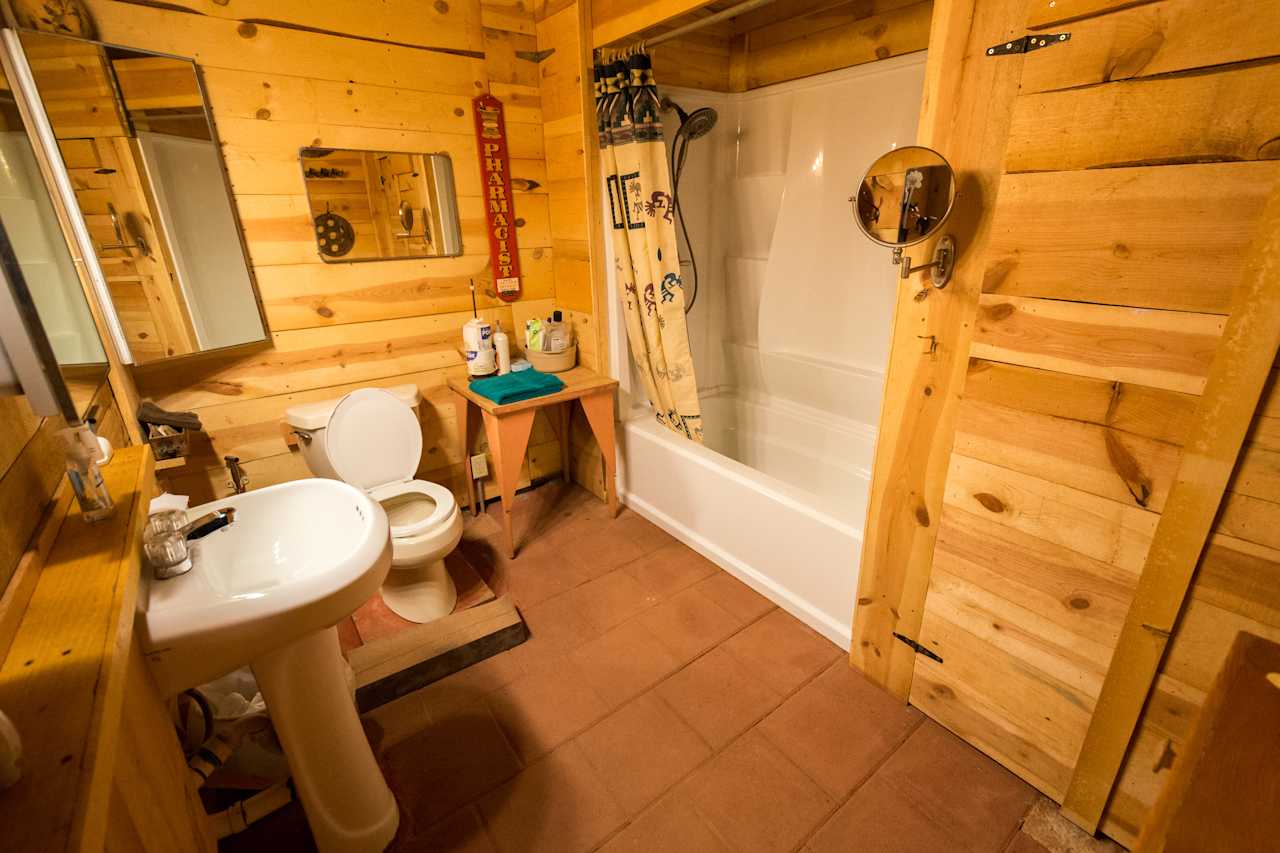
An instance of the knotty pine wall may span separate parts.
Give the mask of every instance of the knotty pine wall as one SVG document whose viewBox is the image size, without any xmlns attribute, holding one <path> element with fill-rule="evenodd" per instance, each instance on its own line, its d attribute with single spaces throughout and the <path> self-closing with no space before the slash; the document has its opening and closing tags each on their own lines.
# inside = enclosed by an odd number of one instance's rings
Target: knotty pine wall
<svg viewBox="0 0 1280 853">
<path fill-rule="evenodd" d="M 16 570 L 55 492 L 63 481 L 65 466 L 63 449 L 57 433 L 65 425 L 60 417 L 36 417 L 24 396 L 0 397 L 0 518 L 0 594 L 5 589 Z M 85 409 L 94 409 L 98 434 L 107 437 L 115 447 L 125 446 L 128 441 L 109 386 L 104 380 L 95 394 L 91 389 L 83 392 L 92 396 L 92 402 Z M 77 390 L 78 406 L 82 402 Z"/>
<path fill-rule="evenodd" d="M 1280 181 L 1275 141 L 1280 135 L 1274 92 L 1280 81 L 1280 30 L 1261 5 L 1181 0 L 1118 5 L 1100 0 L 1078 0 L 1068 5 L 982 0 L 969 31 L 985 46 L 1027 31 L 1071 32 L 1071 41 L 1009 62 L 971 53 L 955 89 L 986 79 L 995 95 L 973 109 L 988 141 L 1006 138 L 1002 167 L 979 191 L 982 219 L 954 283 L 915 312 L 939 338 L 941 356 L 919 356 L 916 339 L 904 334 L 891 362 L 907 368 L 895 383 L 892 366 L 882 436 L 933 442 L 927 455 L 884 446 L 875 477 L 891 484 L 868 523 L 868 549 L 864 550 L 853 654 L 855 662 L 888 686 L 902 685 L 882 660 L 903 654 L 911 702 L 1061 803 L 1074 784 L 1095 716 L 1124 624 L 1175 483 L 1192 426 L 1221 403 L 1201 399 L 1227 324 L 1243 309 L 1233 302 L 1266 200 Z M 1274 382 L 1259 410 L 1101 824 L 1105 833 L 1130 846 L 1185 744 L 1188 730 L 1237 630 L 1280 638 L 1280 462 Z M 896 607 L 894 627 L 939 656 L 915 655 L 887 635 L 886 604 Z M 957 392 L 953 420 L 928 414 L 922 399 Z M 930 361 L 957 353 L 956 389 L 930 371 Z M 921 592 L 890 599 L 890 587 Z M 946 470 L 920 478 L 939 459 Z"/>
<path fill-rule="evenodd" d="M 655 74 L 660 84 L 727 92 L 744 91 L 924 49 L 928 42 L 933 0 L 777 0 L 760 8 L 702 28 L 651 49 Z M 646 4 L 617 0 L 593 0 L 594 44 L 626 45 L 640 38 L 648 38 L 734 6 L 739 0 L 694 3 L 689 0 L 653 0 Z M 640 30 L 628 33 L 627 26 L 641 26 Z"/>
<path fill-rule="evenodd" d="M 461 447 L 453 404 L 443 388 L 447 377 L 465 375 L 459 330 L 470 314 L 469 277 L 478 280 L 483 315 L 509 331 L 560 303 L 573 311 L 580 336 L 588 339 L 582 363 L 593 364 L 594 336 L 588 275 L 581 268 L 584 219 L 556 195 L 549 174 L 539 65 L 515 54 L 538 49 L 539 18 L 560 10 L 503 0 L 424 3 L 408 0 L 356 5 L 335 0 L 184 0 L 161 8 L 116 0 L 91 0 L 89 5 L 104 41 L 193 58 L 201 68 L 270 330 L 269 343 L 140 367 L 133 371 L 141 394 L 168 408 L 196 410 L 210 438 L 194 448 L 185 466 L 161 472 L 166 488 L 200 500 L 229 491 L 222 456 L 238 455 L 254 488 L 309 475 L 300 454 L 288 448 L 279 424 L 284 410 L 292 405 L 341 395 L 358 387 L 416 383 L 423 392 L 424 455 L 418 475 L 462 489 Z M 315 249 L 297 149 L 311 145 L 449 153 L 453 159 L 461 209 L 465 255 L 456 258 L 331 265 L 321 261 Z M 497 302 L 492 293 L 470 99 L 488 90 L 504 101 L 514 176 L 539 181 L 539 189 L 515 195 L 524 295 L 513 307 Z M 561 469 L 558 446 L 549 424 L 538 418 L 522 478 L 550 476 Z"/>
</svg>

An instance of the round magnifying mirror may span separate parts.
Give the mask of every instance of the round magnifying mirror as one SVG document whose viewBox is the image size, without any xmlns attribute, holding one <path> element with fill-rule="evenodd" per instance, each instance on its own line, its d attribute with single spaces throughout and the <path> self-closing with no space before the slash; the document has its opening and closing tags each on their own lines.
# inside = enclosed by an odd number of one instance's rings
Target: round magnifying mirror
<svg viewBox="0 0 1280 853">
<path fill-rule="evenodd" d="M 956 194 L 953 170 L 941 154 L 924 146 L 906 146 L 886 152 L 871 165 L 860 185 L 854 201 L 855 216 L 862 231 L 873 241 L 884 246 L 898 248 L 921 242 L 939 230 L 951 212 Z"/>
</svg>

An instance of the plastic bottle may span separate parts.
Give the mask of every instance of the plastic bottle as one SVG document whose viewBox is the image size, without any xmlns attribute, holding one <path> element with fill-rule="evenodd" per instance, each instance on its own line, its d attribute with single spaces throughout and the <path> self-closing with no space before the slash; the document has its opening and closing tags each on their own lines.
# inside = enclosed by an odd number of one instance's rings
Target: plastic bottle
<svg viewBox="0 0 1280 853">
<path fill-rule="evenodd" d="M 497 329 L 493 336 L 493 341 L 497 360 L 498 374 L 503 375 L 511 372 L 511 362 L 509 338 L 502 329 L 499 323 Z"/>
</svg>

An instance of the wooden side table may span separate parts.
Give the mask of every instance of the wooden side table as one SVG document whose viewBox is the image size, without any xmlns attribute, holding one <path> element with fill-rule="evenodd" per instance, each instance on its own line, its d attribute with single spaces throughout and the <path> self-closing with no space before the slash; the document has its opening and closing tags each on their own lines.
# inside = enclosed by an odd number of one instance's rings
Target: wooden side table
<svg viewBox="0 0 1280 853">
<path fill-rule="evenodd" d="M 468 502 L 474 514 L 478 513 L 471 464 L 472 429 L 477 419 L 473 417 L 472 409 L 478 409 L 484 424 L 500 492 L 504 536 L 508 557 L 515 558 L 512 507 L 516 486 L 537 410 L 555 407 L 554 420 L 560 435 L 565 482 L 570 478 L 569 436 L 573 403 L 579 400 L 602 453 L 606 494 L 611 516 L 618 514 L 618 500 L 615 478 L 616 465 L 614 415 L 614 399 L 618 382 L 581 366 L 557 375 L 565 382 L 565 388 L 556 393 L 513 403 L 501 405 L 472 391 L 467 379 L 449 379 L 448 385 L 458 398 L 457 408 L 463 443 Z"/>
</svg>

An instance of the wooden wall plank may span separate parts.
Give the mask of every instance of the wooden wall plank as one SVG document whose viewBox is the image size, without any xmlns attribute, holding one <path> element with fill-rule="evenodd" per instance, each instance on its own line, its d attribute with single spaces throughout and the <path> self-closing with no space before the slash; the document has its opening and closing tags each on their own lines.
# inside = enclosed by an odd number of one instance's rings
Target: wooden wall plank
<svg viewBox="0 0 1280 853">
<path fill-rule="evenodd" d="M 1024 95 L 1016 100 L 1005 169 L 1010 172 L 1059 170 L 1146 164 L 1273 159 L 1280 157 L 1280 105 L 1272 95 L 1280 86 L 1280 64 L 1234 66 L 1211 74 L 1193 74 L 1126 81 L 1110 85 Z"/>
<path fill-rule="evenodd" d="M 1056 482 L 1103 497 L 1159 512 L 1163 506 L 1181 457 L 1178 446 L 1133 435 L 1123 435 L 1104 426 L 1020 411 L 1002 406 L 977 403 L 967 399 L 962 402 L 954 452 L 1032 475 L 1052 470 Z"/>
<path fill-rule="evenodd" d="M 992 244 L 983 285 L 986 293 L 1225 314 L 1233 289 L 1241 274 L 1248 244 L 1270 187 L 1280 180 L 1280 162 L 1206 164 L 1007 175 L 995 208 Z"/>
<path fill-rule="evenodd" d="M 1128 308 L 1117 306 L 983 294 L 970 353 L 975 357 L 1197 395 L 1203 388 L 1225 321 L 1220 315 Z"/>
<path fill-rule="evenodd" d="M 758 49 L 749 41 L 746 75 L 747 88 L 755 88 L 925 49 L 929 45 L 933 0 L 922 0 L 909 6 L 887 10 L 877 15 L 808 34 L 792 40 Z"/>
<path fill-rule="evenodd" d="M 1162 515 L 1093 718 L 1063 806 L 1064 814 L 1091 832 L 1099 822 L 1155 676 L 1250 423 L 1280 346 L 1280 189 L 1276 189 L 1257 223 L 1258 233 L 1202 398 L 1181 468 Z"/>
<path fill-rule="evenodd" d="M 1133 6 L 1071 23 L 1072 39 L 1051 49 L 1028 54 L 1021 87 L 1024 93 L 1039 92 L 1202 68 L 1275 56 L 1280 52 L 1280 17 L 1261 13 L 1266 6 L 1234 0 L 1165 0 Z"/>
<path fill-rule="evenodd" d="M 946 492 L 946 504 L 976 515 L 994 520 L 1027 534 L 1134 573 L 1141 569 L 1160 516 L 1137 507 L 1097 496 L 1037 476 L 1025 474 L 957 454 L 952 457 Z"/>
<path fill-rule="evenodd" d="M 594 0 L 591 10 L 591 47 L 601 47 L 622 39 L 708 5 L 714 0 L 653 0 L 639 4 L 625 0 Z"/>
<path fill-rule="evenodd" d="M 963 394 L 966 400 L 1009 406 L 1023 411 L 1103 425 L 1111 429 L 1181 446 L 1189 429 L 1197 398 L 1193 395 L 1063 373 L 1058 373 L 973 358 L 970 363 Z"/>
</svg>

